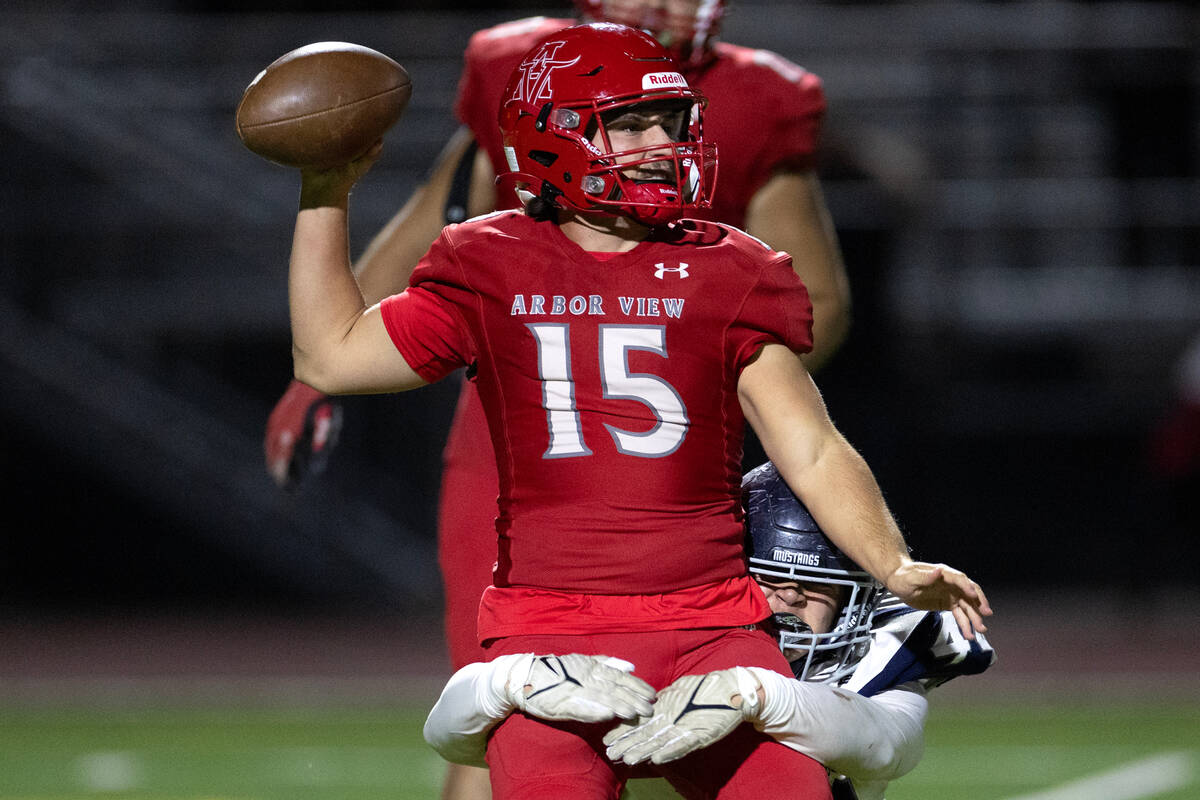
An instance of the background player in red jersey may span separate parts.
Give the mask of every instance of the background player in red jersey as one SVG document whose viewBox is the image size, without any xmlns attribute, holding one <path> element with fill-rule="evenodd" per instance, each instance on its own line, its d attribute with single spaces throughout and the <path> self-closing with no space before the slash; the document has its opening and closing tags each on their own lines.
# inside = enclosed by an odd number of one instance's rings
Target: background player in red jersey
<svg viewBox="0 0 1200 800">
<path fill-rule="evenodd" d="M 498 567 L 479 607 L 479 635 L 492 657 L 512 652 L 605 653 L 637 663 L 648 683 L 662 687 L 682 676 L 742 665 L 788 670 L 771 638 L 752 627 L 768 614 L 764 599 L 744 568 L 739 494 L 742 415 L 755 427 L 778 468 L 834 541 L 901 598 L 915 607 L 952 609 L 964 629 L 981 628 L 987 601 L 973 581 L 950 567 L 912 562 L 867 466 L 834 428 L 798 354 L 811 346 L 810 304 L 788 258 L 733 228 L 711 223 L 665 224 L 708 203 L 716 152 L 702 140 L 700 101 L 653 38 L 621 26 L 583 26 L 554 34 L 526 54 L 509 82 L 501 115 L 509 184 L 524 194 L 528 213 L 509 211 L 447 227 L 417 267 L 408 290 L 367 309 L 348 262 L 347 193 L 374 158 L 332 171 L 304 171 L 289 280 L 296 377 L 326 392 L 371 392 L 412 389 L 473 363 L 500 472 Z M 517 714 L 499 726 L 488 747 L 493 789 L 500 796 L 614 797 L 622 778 L 613 765 L 596 757 L 600 730 L 557 727 Z M 822 771 L 749 730 L 671 765 L 667 776 L 690 796 L 756 796 L 780 784 L 828 797 Z"/>
</svg>

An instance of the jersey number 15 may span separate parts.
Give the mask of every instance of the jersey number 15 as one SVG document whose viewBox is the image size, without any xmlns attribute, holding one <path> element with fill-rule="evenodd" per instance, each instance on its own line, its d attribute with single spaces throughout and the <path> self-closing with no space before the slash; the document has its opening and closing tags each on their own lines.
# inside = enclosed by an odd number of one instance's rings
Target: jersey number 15
<svg viewBox="0 0 1200 800">
<path fill-rule="evenodd" d="M 665 328 L 661 326 L 602 325 L 598 335 L 598 358 L 603 398 L 633 400 L 644 404 L 653 414 L 656 423 L 647 431 L 629 431 L 604 423 L 618 451 L 631 456 L 654 458 L 670 455 L 681 445 L 688 431 L 689 421 L 683 400 L 671 384 L 657 375 L 629 372 L 628 352 L 632 350 L 650 351 L 666 359 Z M 542 384 L 542 404 L 547 413 L 549 444 L 542 458 L 564 458 L 592 455 L 584 441 L 580 413 L 576 406 L 575 385 L 572 377 L 570 324 L 532 323 L 527 325 L 537 343 L 539 377 Z"/>
</svg>

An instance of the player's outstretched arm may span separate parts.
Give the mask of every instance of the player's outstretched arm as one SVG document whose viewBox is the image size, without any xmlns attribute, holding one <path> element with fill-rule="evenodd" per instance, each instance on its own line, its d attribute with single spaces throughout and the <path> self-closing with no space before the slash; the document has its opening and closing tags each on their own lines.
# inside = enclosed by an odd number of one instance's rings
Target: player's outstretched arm
<svg viewBox="0 0 1200 800">
<path fill-rule="evenodd" d="M 748 719 L 755 727 L 791 748 L 810 756 L 829 768 L 851 778 L 856 784 L 863 781 L 891 781 L 911 771 L 921 759 L 924 746 L 923 736 L 928 704 L 923 691 L 915 684 L 906 684 L 869 698 L 833 685 L 799 681 L 765 669 L 750 667 L 763 688 L 762 702 Z"/>
<path fill-rule="evenodd" d="M 295 224 L 289 271 L 289 297 L 295 378 L 326 394 L 398 391 L 424 385 L 424 381 L 411 368 L 390 341 L 377 305 L 368 310 L 350 267 L 348 221 L 349 193 L 355 182 L 368 171 L 381 152 L 380 144 L 365 155 L 347 165 L 326 170 L 302 170 L 300 205 Z"/>
<path fill-rule="evenodd" d="M 510 661 L 520 656 L 502 656 L 494 661 L 471 663 L 458 670 L 447 683 L 425 721 L 423 732 L 425 740 L 448 762 L 470 766 L 486 767 L 485 756 L 487 738 L 490 731 L 515 708 L 505 692 L 505 659 Z"/>
<path fill-rule="evenodd" d="M 427 180 L 370 243 L 353 266 L 361 292 L 369 305 L 404 290 L 415 266 L 451 215 L 460 219 L 489 212 L 494 204 L 494 175 L 484 152 L 475 152 L 473 135 L 463 127 L 446 144 Z M 339 438 L 341 407 L 327 395 L 293 379 L 269 416 L 264 436 L 264 454 L 269 474 L 281 488 L 294 489 L 308 476 L 322 471 Z M 469 176 L 464 186 L 458 186 L 460 167 Z"/>
<path fill-rule="evenodd" d="M 574 654 L 563 656 L 528 654 L 503 655 L 490 662 L 469 664 L 453 675 L 426 720 L 424 734 L 426 741 L 450 762 L 483 767 L 488 732 L 511 712 L 520 711 L 546 720 L 596 722 L 650 715 L 655 692 L 649 685 L 632 674 L 633 664 L 610 657 Z"/>
<path fill-rule="evenodd" d="M 900 531 L 866 462 L 834 427 L 819 392 L 799 357 L 781 344 L 765 344 L 755 360 L 743 369 L 737 388 L 745 416 L 758 434 L 767 454 L 796 495 L 804 502 L 821 528 L 837 546 L 908 605 L 925 610 L 953 610 L 967 638 L 974 636 L 973 629 L 984 630 L 982 618 L 992 612 L 981 589 L 962 573 L 949 567 L 912 562 Z"/>
<path fill-rule="evenodd" d="M 653 715 L 634 724 L 620 724 L 605 736 L 608 758 L 630 764 L 670 762 L 715 743 L 745 720 L 787 746 L 856 781 L 889 781 L 904 775 L 916 766 L 924 750 L 923 730 L 928 708 L 922 689 L 914 683 L 869 698 L 832 685 L 799 681 L 765 669 L 737 667 L 701 675 L 685 676 L 659 693 Z"/>
<path fill-rule="evenodd" d="M 813 322 L 813 350 L 801 357 L 810 372 L 815 372 L 835 353 L 847 335 L 851 320 L 851 291 L 835 229 L 825 202 L 820 182 L 814 171 L 779 171 L 756 192 L 747 209 L 746 231 L 773 247 L 791 254 L 794 270 L 806 286 L 812 304 Z"/>
</svg>

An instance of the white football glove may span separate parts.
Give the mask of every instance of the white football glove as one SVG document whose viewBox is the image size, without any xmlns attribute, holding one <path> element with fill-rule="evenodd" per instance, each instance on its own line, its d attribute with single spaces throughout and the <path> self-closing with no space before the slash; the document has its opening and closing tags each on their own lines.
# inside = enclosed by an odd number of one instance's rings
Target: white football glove
<svg viewBox="0 0 1200 800">
<path fill-rule="evenodd" d="M 610 657 L 573 654 L 560 656 L 525 654 L 516 658 L 509 669 L 504 692 L 515 707 L 529 714 L 546 720 L 592 722 L 606 721 L 616 718 L 631 719 L 652 714 L 655 692 L 651 686 L 632 674 L 633 663 Z"/>
<path fill-rule="evenodd" d="M 680 758 L 698 749 L 709 746 L 727 735 L 745 720 L 755 718 L 759 705 L 758 691 L 761 687 L 759 680 L 748 669 L 737 667 L 700 675 L 685 675 L 658 693 L 653 715 L 634 724 L 622 723 L 604 736 L 608 759 L 634 765 L 648 761 L 658 765 Z M 742 700 L 735 706 L 731 702 L 738 694 Z"/>
</svg>

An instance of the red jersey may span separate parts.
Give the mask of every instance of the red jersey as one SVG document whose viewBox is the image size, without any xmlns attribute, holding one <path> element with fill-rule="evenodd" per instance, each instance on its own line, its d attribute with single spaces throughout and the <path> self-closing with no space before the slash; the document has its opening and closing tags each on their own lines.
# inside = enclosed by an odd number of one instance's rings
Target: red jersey
<svg viewBox="0 0 1200 800">
<path fill-rule="evenodd" d="M 704 139 L 717 143 L 719 168 L 713 206 L 703 217 L 744 228 L 746 209 L 751 199 L 776 170 L 792 167 L 803 168 L 812 166 L 826 105 L 821 79 L 775 53 L 718 42 L 708 63 L 685 73 L 690 85 L 709 99 L 704 118 Z M 577 22 L 573 20 L 535 17 L 499 25 L 473 34 L 467 47 L 455 110 L 460 120 L 471 129 L 477 142 L 487 151 L 497 175 L 508 170 L 503 154 L 498 119 L 502 91 L 521 57 L 541 38 Z M 515 195 L 496 198 L 499 208 L 515 208 L 518 204 Z"/>
<path fill-rule="evenodd" d="M 602 260 L 580 249 L 552 222 L 538 222 L 518 211 L 505 211 L 446 228 L 414 272 L 409 290 L 382 303 L 383 320 L 400 353 L 423 378 L 433 381 L 478 360 L 477 383 L 499 469 L 498 563 L 493 585 L 581 594 L 656 595 L 746 579 L 739 477 L 744 421 L 735 389 L 742 368 L 764 342 L 779 342 L 800 353 L 811 349 L 811 303 L 788 258 L 732 227 L 691 221 L 665 227 L 631 251 Z"/>
</svg>

